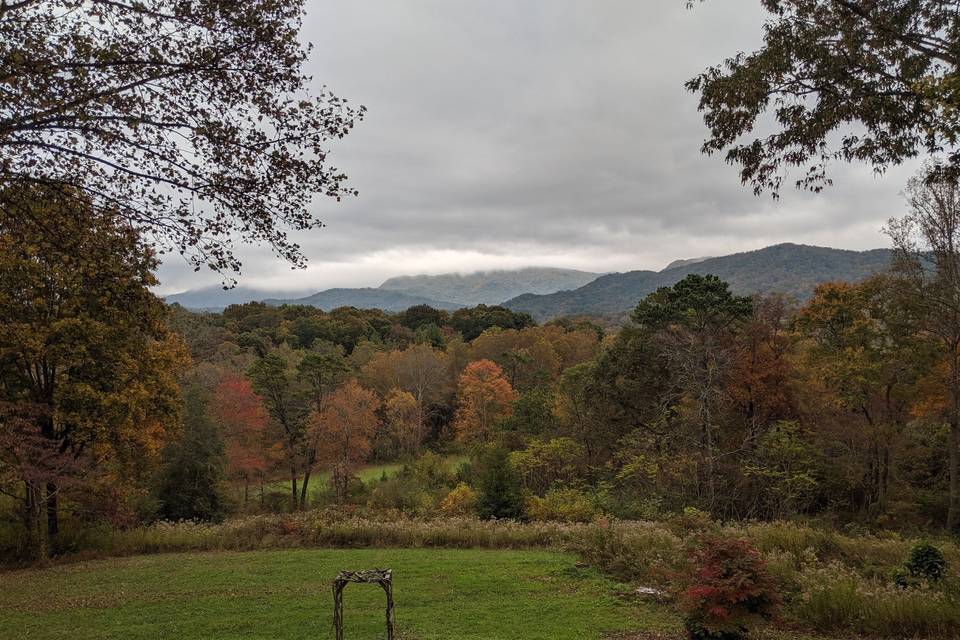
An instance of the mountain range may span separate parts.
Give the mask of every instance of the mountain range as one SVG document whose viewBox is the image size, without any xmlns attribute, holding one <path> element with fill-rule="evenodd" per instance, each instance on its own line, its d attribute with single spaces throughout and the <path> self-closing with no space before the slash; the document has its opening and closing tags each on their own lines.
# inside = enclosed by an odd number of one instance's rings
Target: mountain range
<svg viewBox="0 0 960 640">
<path fill-rule="evenodd" d="M 377 308 L 390 312 L 398 312 L 415 305 L 426 304 L 436 308 L 448 310 L 480 304 L 498 304 L 525 293 L 546 294 L 558 291 L 578 288 L 594 280 L 602 274 L 567 269 L 530 267 L 521 269 L 478 272 L 469 274 L 456 274 L 401 276 L 389 279 L 377 288 L 341 288 L 287 292 L 241 287 L 226 290 L 216 285 L 165 296 L 165 301 L 170 304 L 177 303 L 189 309 L 205 311 L 220 311 L 232 304 L 260 301 L 273 305 L 288 304 L 310 305 L 326 310 L 344 306 L 353 306 L 359 308 Z"/>
<path fill-rule="evenodd" d="M 660 272 L 642 270 L 604 275 L 578 289 L 545 295 L 522 295 L 505 302 L 504 306 L 516 311 L 527 312 L 540 321 L 564 315 L 609 315 L 622 314 L 633 308 L 639 300 L 662 286 L 670 286 L 692 273 L 715 275 L 728 282 L 733 292 L 742 295 L 773 292 L 783 293 L 800 301 L 808 299 L 817 284 L 834 280 L 858 281 L 889 267 L 893 252 L 888 249 L 853 251 L 786 243 L 758 250 L 719 257 L 675 262 Z"/>
<path fill-rule="evenodd" d="M 597 273 L 553 268 L 527 268 L 510 271 L 492 271 L 467 274 L 419 275 L 390 278 L 377 288 L 334 288 L 312 293 L 306 292 L 290 293 L 239 287 L 229 290 L 210 287 L 167 296 L 166 301 L 197 310 L 221 310 L 229 305 L 256 300 L 272 305 L 291 304 L 310 305 L 326 310 L 344 306 L 381 309 L 394 313 L 422 303 L 445 311 L 478 304 L 501 304 L 515 311 L 527 312 L 540 321 L 567 315 L 623 316 L 642 298 L 662 286 L 670 286 L 690 273 L 715 275 L 728 282 L 736 294 L 779 292 L 801 301 L 808 299 L 817 284 L 833 280 L 857 281 L 887 268 L 893 255 L 890 249 L 853 251 L 786 243 L 732 255 L 675 260 L 661 271 L 641 270 L 601 275 Z"/>
</svg>

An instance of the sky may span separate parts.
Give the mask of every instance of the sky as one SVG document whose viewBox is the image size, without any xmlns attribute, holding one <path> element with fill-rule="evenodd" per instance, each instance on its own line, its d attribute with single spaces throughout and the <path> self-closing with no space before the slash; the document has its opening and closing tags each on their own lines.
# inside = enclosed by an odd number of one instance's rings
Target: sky
<svg viewBox="0 0 960 640">
<path fill-rule="evenodd" d="M 340 202 L 318 198 L 314 207 L 325 228 L 293 234 L 310 262 L 305 270 L 293 270 L 266 247 L 237 246 L 243 264 L 240 285 L 284 291 L 315 291 L 333 287 L 376 286 L 390 276 L 549 266 L 604 272 L 661 268 L 674 259 L 730 254 L 786 241 L 860 250 L 888 245 L 881 231 L 886 220 L 905 211 L 902 191 L 916 164 L 898 167 L 878 177 L 866 166 L 837 164 L 830 171 L 836 185 L 817 195 L 785 188 L 780 199 L 754 195 L 722 157 L 701 155 L 700 146 L 707 134 L 694 96 L 685 91 L 684 82 L 711 64 L 760 45 L 764 15 L 757 0 L 712 0 L 687 10 L 685 0 L 403 0 L 308 0 L 302 37 L 313 44 L 308 70 L 316 85 L 368 107 L 367 117 L 348 137 L 331 144 L 330 162 L 347 173 L 360 196 Z M 194 273 L 179 256 L 168 256 L 159 271 L 162 295 L 221 282 L 217 273 Z"/>
</svg>

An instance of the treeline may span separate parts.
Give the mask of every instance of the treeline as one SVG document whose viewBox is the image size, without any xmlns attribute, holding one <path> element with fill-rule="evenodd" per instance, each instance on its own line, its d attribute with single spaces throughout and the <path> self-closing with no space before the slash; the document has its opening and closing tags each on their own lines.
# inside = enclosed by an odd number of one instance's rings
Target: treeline
<svg viewBox="0 0 960 640">
<path fill-rule="evenodd" d="M 444 312 L 420 307 L 396 316 L 347 308 L 328 313 L 305 307 L 233 306 L 220 316 L 175 311 L 173 325 L 181 329 L 194 353 L 208 353 L 196 370 L 205 371 L 212 415 L 226 444 L 229 474 L 246 487 L 285 476 L 290 484 L 285 509 L 309 507 L 308 484 L 316 470 L 330 471 L 331 500 L 395 508 L 422 514 L 486 509 L 487 516 L 588 520 L 602 513 L 627 518 L 649 518 L 694 507 L 722 518 L 780 518 L 802 515 L 886 525 L 919 527 L 945 524 L 949 508 L 950 380 L 942 350 L 910 311 L 904 281 L 891 273 L 857 284 L 833 283 L 820 286 L 808 304 L 797 308 L 780 296 L 737 297 L 716 277 L 693 275 L 640 301 L 628 326 L 607 334 L 591 323 L 558 322 L 539 327 L 502 309 L 479 308 L 458 313 L 485 327 L 468 341 Z M 352 477 L 359 464 L 395 460 L 412 461 L 399 475 L 365 486 Z M 473 462 L 458 470 L 446 468 L 436 457 L 414 462 L 427 451 L 470 453 Z"/>
<path fill-rule="evenodd" d="M 860 283 L 826 283 L 801 307 L 780 296 L 737 297 L 717 276 L 692 274 L 639 300 L 626 327 L 606 329 L 589 321 L 564 319 L 537 326 L 528 315 L 485 305 L 449 313 L 420 305 L 399 314 L 343 308 L 328 312 L 305 306 L 237 305 L 213 315 L 165 306 L 149 292 L 157 262 L 149 245 L 113 214 L 53 198 L 42 203 L 66 221 L 54 229 L 19 216 L 0 217 L 0 539 L 6 552 L 38 554 L 70 550 L 70 535 L 94 525 L 121 527 L 154 520 L 219 519 L 234 511 L 299 510 L 335 502 L 432 516 L 441 513 L 558 520 L 589 520 L 600 515 L 646 519 L 694 507 L 720 518 L 783 518 L 799 516 L 902 527 L 957 526 L 960 485 L 960 221 L 956 181 L 927 178 L 910 183 L 911 213 L 889 225 L 896 256 L 889 272 Z M 400 463 L 400 472 L 364 482 L 357 477 L 360 466 L 386 462 Z M 69 515 L 70 532 L 61 531 L 62 515 Z"/>
</svg>

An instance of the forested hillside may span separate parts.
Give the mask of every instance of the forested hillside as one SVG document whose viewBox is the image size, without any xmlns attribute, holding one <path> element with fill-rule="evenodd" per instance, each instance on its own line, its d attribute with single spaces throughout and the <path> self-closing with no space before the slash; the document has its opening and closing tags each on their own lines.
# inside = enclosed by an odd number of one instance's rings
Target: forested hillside
<svg viewBox="0 0 960 640">
<path fill-rule="evenodd" d="M 658 272 L 648 271 L 635 271 L 605 275 L 578 289 L 546 295 L 524 295 L 505 302 L 508 308 L 529 313 L 540 321 L 564 315 L 603 315 L 624 316 L 637 300 L 663 286 L 670 286 L 689 274 L 715 275 L 729 283 L 732 291 L 742 295 L 758 293 L 780 293 L 799 301 L 808 300 L 817 284 L 837 280 L 856 282 L 889 267 L 891 251 L 884 249 L 860 252 L 792 244 L 780 244 L 759 250 L 687 263 Z"/>
<path fill-rule="evenodd" d="M 341 307 L 355 307 L 361 309 L 378 309 L 390 312 L 399 312 L 416 305 L 427 305 L 439 309 L 452 310 L 464 305 L 408 293 L 371 288 L 335 288 L 322 291 L 302 298 L 290 299 L 266 299 L 262 301 L 272 306 L 278 306 L 283 304 L 306 305 L 329 311 Z"/>
</svg>

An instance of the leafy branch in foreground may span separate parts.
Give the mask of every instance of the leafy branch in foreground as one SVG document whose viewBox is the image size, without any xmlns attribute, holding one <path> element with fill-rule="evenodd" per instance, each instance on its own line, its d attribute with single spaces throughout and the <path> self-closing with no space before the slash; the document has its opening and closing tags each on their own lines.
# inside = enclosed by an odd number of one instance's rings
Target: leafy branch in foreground
<svg viewBox="0 0 960 640">
<path fill-rule="evenodd" d="M 303 0 L 200 1 L 26 0 L 0 3 L 0 187 L 40 185 L 70 194 L 82 193 L 96 208 L 119 212 L 135 227 L 147 231 L 161 250 L 178 250 L 198 269 L 204 264 L 217 271 L 239 271 L 240 265 L 231 248 L 235 239 L 269 244 L 277 254 L 299 267 L 306 261 L 299 248 L 286 233 L 322 225 L 308 210 L 315 193 L 338 199 L 357 192 L 346 185 L 344 174 L 327 162 L 327 144 L 346 135 L 366 111 L 325 90 L 313 98 L 308 94 L 310 79 L 301 69 L 310 50 L 298 42 Z M 18 209 L 19 202 L 3 198 L 0 207 Z"/>
<path fill-rule="evenodd" d="M 924 153 L 947 153 L 950 167 L 960 170 L 960 149 L 956 146 L 960 127 L 960 79 L 958 73 L 960 42 L 960 19 L 955 2 L 886 0 L 855 2 L 851 0 L 761 0 L 761 5 L 770 16 L 764 26 L 764 45 L 755 52 L 738 54 L 688 80 L 687 89 L 701 97 L 699 106 L 710 133 L 701 150 L 708 154 L 725 151 L 727 162 L 741 167 L 741 179 L 758 193 L 767 190 L 777 194 L 789 167 L 801 170 L 795 186 L 818 191 L 831 183 L 826 168 L 834 160 L 866 162 L 878 171 Z"/>
</svg>

